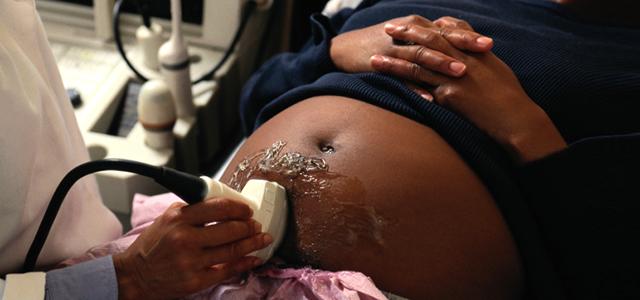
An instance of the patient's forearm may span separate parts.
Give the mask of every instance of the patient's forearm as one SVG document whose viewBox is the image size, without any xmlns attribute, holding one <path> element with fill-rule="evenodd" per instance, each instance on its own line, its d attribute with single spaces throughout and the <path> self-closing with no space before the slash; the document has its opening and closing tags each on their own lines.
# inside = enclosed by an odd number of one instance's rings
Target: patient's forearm
<svg viewBox="0 0 640 300">
<path fill-rule="evenodd" d="M 413 42 L 423 48 L 405 47 L 392 55 L 375 57 L 371 62 L 373 67 L 378 71 L 394 75 L 431 86 L 430 90 L 424 92 L 432 94 L 431 100 L 464 116 L 509 151 L 517 162 L 524 163 L 541 158 L 565 148 L 566 143 L 545 112 L 528 96 L 510 67 L 492 53 L 467 53 L 458 51 L 450 40 L 438 35 L 432 24 L 420 18 L 409 18 L 392 19 L 385 31 L 393 39 Z M 466 65 L 466 73 L 458 78 L 452 78 L 433 74 L 440 71 L 438 66 L 426 62 L 421 57 L 434 55 L 424 55 L 428 51 L 421 48 L 434 49 L 447 49 L 441 51 Z M 471 30 L 463 21 L 454 19 L 464 27 Z"/>
<path fill-rule="evenodd" d="M 522 122 L 523 126 L 516 131 L 511 133 L 509 137 L 505 139 L 505 145 L 510 151 L 518 162 L 522 163 L 526 163 L 540 159 L 557 152 L 561 151 L 567 147 L 566 142 L 548 116 L 543 110 L 536 106 L 537 110 L 530 111 L 528 118 Z"/>
</svg>

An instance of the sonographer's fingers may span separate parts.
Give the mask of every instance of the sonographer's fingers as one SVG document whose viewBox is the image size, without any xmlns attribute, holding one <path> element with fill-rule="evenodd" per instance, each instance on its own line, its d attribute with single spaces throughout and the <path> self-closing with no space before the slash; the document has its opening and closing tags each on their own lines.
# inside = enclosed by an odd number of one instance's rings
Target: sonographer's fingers
<svg viewBox="0 0 640 300">
<path fill-rule="evenodd" d="M 225 198 L 211 198 L 192 205 L 182 207 L 180 211 L 180 217 L 185 218 L 186 222 L 194 225 L 198 225 L 215 222 L 230 220 L 247 220 L 251 217 L 253 213 L 249 206 L 239 201 Z"/>
<path fill-rule="evenodd" d="M 374 69 L 380 72 L 396 76 L 417 83 L 423 83 L 436 86 L 446 81 L 445 77 L 430 70 L 424 68 L 416 63 L 402 59 L 380 55 L 375 55 L 371 57 L 371 64 Z"/>
<path fill-rule="evenodd" d="M 184 203 L 173 204 L 147 228 L 139 236 L 124 252 L 114 255 L 113 260 L 118 279 L 118 290 L 123 299 L 176 299 L 198 291 L 203 288 L 216 284 L 239 272 L 243 272 L 255 266 L 255 259 L 244 256 L 269 244 L 263 234 L 256 234 L 261 228 L 254 220 L 250 220 L 252 213 L 248 206 L 240 202 L 221 198 L 207 200 L 187 207 Z M 218 270 L 211 266 L 224 263 Z M 218 222 L 210 225 L 204 225 L 212 222 Z"/>
<path fill-rule="evenodd" d="M 218 283 L 228 279 L 234 276 L 247 272 L 263 263 L 262 260 L 256 257 L 249 256 L 245 256 L 235 261 L 230 262 L 216 265 L 209 268 L 203 272 L 201 280 L 205 283 Z M 198 290 L 209 287 L 206 285 Z"/>
<path fill-rule="evenodd" d="M 267 233 L 261 233 L 242 240 L 217 247 L 204 249 L 202 256 L 205 261 L 210 265 L 215 265 L 235 261 L 245 256 L 254 251 L 259 250 L 267 246 L 273 242 L 273 238 Z"/>
<path fill-rule="evenodd" d="M 262 229 L 261 224 L 254 220 L 249 220 L 247 221 L 227 221 L 203 227 L 196 228 L 196 230 L 200 230 L 198 243 L 199 243 L 205 247 L 215 247 L 244 239 L 260 233 Z"/>
</svg>

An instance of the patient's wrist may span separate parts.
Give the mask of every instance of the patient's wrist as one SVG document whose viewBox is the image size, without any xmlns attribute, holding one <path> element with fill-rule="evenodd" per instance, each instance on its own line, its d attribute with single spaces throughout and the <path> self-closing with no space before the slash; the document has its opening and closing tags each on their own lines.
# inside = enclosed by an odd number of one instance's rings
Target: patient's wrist
<svg viewBox="0 0 640 300">
<path fill-rule="evenodd" d="M 348 59 L 344 56 L 345 52 L 344 37 L 343 35 L 339 35 L 332 38 L 330 44 L 329 53 L 330 57 L 334 64 L 339 70 L 343 71 L 348 72 L 350 68 L 348 66 Z"/>
<path fill-rule="evenodd" d="M 566 142 L 546 113 L 539 107 L 538 108 L 524 124 L 520 129 L 510 134 L 506 141 L 508 148 L 518 163 L 526 163 L 538 160 L 554 153 L 561 151 L 567 147 Z"/>
<path fill-rule="evenodd" d="M 376 30 L 376 28 L 368 27 L 368 28 L 356 30 L 340 34 L 332 38 L 329 50 L 329 56 L 338 70 L 349 73 L 370 72 L 374 71 L 370 64 L 370 57 L 374 54 L 385 54 L 386 47 L 391 44 L 391 41 L 382 30 Z M 377 32 L 380 36 L 376 36 Z"/>
</svg>

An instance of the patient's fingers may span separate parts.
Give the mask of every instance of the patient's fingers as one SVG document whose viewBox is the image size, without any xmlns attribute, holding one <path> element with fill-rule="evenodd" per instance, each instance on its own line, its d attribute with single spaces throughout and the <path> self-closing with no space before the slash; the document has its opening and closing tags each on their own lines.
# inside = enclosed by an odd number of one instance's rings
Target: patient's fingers
<svg viewBox="0 0 640 300">
<path fill-rule="evenodd" d="M 397 46 L 393 48 L 391 55 L 398 58 L 415 63 L 427 69 L 439 72 L 443 74 L 458 77 L 464 75 L 466 67 L 463 63 L 455 59 L 440 52 L 421 45 L 412 45 L 408 46 Z"/>
<path fill-rule="evenodd" d="M 463 49 L 475 52 L 487 52 L 491 50 L 493 46 L 493 39 L 476 33 L 472 26 L 467 22 L 463 20 L 448 16 L 446 16 L 438 19 L 433 22 L 438 27 L 453 29 L 459 29 L 449 34 L 445 34 L 446 39 L 459 49 Z"/>
<path fill-rule="evenodd" d="M 440 33 L 441 28 L 437 27 L 431 27 L 429 28 L 414 24 L 404 24 L 400 25 L 393 23 L 387 23 L 384 27 L 385 32 L 394 39 L 413 43 L 418 45 L 425 46 L 429 48 L 454 57 L 459 57 L 459 53 Z"/>
<path fill-rule="evenodd" d="M 427 90 L 416 85 L 412 83 L 408 82 L 406 82 L 407 87 L 412 90 L 417 94 L 421 96 L 424 99 L 430 102 L 432 102 L 434 99 L 433 95 L 428 91 Z"/>
<path fill-rule="evenodd" d="M 242 240 L 217 247 L 205 249 L 203 255 L 203 261 L 207 262 L 208 265 L 214 265 L 237 260 L 247 255 L 252 252 L 263 248 L 271 244 L 273 240 L 271 236 L 265 232 Z"/>
<path fill-rule="evenodd" d="M 404 24 L 413 24 L 425 27 L 433 27 L 434 23 L 428 19 L 423 17 L 419 15 L 410 15 L 408 16 L 407 16 L 391 20 L 393 22 L 391 23 Z"/>
<path fill-rule="evenodd" d="M 379 55 L 375 55 L 371 57 L 371 64 L 374 69 L 380 72 L 392 75 L 415 82 L 433 85 L 439 85 L 447 80 L 445 77 L 434 72 L 426 69 L 415 63 L 402 59 Z"/>
<path fill-rule="evenodd" d="M 439 33 L 448 41 L 455 47 L 460 50 L 466 50 L 474 52 L 487 52 L 491 50 L 493 46 L 493 40 L 490 38 L 477 33 L 472 31 L 460 29 L 455 29 L 447 27 L 440 27 Z"/>
<path fill-rule="evenodd" d="M 475 31 L 471 25 L 467 22 L 463 20 L 459 19 L 449 16 L 444 16 L 432 22 L 437 26 L 440 27 L 446 27 L 466 30 L 471 31 Z"/>
<path fill-rule="evenodd" d="M 470 30 L 447 26 L 423 26 L 412 24 L 407 25 L 390 22 L 385 25 L 385 32 L 393 38 L 398 40 L 407 41 L 428 47 L 456 57 L 456 51 L 451 51 L 453 48 L 461 50 L 466 50 L 474 52 L 486 52 L 491 50 L 493 46 L 493 40 L 487 37 Z"/>
</svg>

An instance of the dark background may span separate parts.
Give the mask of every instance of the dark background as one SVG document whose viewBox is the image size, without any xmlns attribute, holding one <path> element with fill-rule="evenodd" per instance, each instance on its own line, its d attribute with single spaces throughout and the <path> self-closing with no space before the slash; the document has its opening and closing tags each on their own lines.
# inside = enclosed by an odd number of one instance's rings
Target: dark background
<svg viewBox="0 0 640 300">
<path fill-rule="evenodd" d="M 299 50 L 309 37 L 310 33 L 309 17 L 312 13 L 321 11 L 329 0 L 294 0 L 294 4 L 290 37 L 290 50 L 295 51 Z"/>
<path fill-rule="evenodd" d="M 293 5 L 293 11 L 291 23 L 290 42 L 290 51 L 298 51 L 308 38 L 310 34 L 310 27 L 308 19 L 311 14 L 315 12 L 320 12 L 329 0 L 294 0 Z M 215 0 L 182 0 L 183 18 L 187 23 L 202 24 L 202 15 L 203 1 L 217 1 Z M 151 0 L 153 4 L 151 11 L 152 16 L 168 19 L 170 15 L 170 0 Z M 123 4 L 123 11 L 137 13 L 136 0 L 126 0 Z M 91 6 L 94 0 L 54 0 Z M 273 0 L 277 2 L 283 0 Z"/>
<path fill-rule="evenodd" d="M 183 18 L 186 22 L 196 24 L 202 24 L 202 18 L 203 0 L 183 0 L 182 2 Z M 147 0 L 153 3 L 151 10 L 151 15 L 157 17 L 169 19 L 170 15 L 170 0 Z M 136 13 L 138 12 L 135 0 L 125 0 L 122 5 L 123 11 Z M 101 0 L 54 0 L 54 1 L 74 3 L 88 6 L 92 6 L 93 1 L 103 1 Z M 205 0 L 208 1 L 216 1 L 214 0 Z"/>
</svg>

